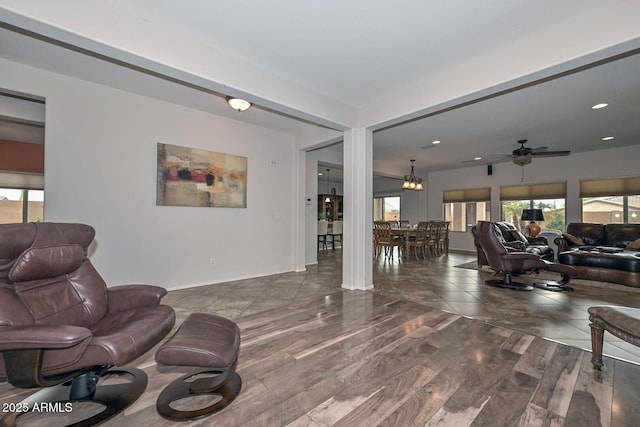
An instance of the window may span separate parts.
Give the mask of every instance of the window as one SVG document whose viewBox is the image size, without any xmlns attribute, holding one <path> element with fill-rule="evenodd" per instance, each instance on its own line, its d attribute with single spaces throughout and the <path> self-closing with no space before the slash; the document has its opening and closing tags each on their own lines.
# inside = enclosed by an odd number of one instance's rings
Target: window
<svg viewBox="0 0 640 427">
<path fill-rule="evenodd" d="M 373 215 L 375 221 L 396 221 L 400 219 L 400 196 L 393 196 L 389 197 L 374 197 L 374 210 Z"/>
<path fill-rule="evenodd" d="M 466 232 L 470 231 L 472 226 L 476 224 L 478 220 L 490 220 L 490 187 L 484 188 L 456 190 L 448 190 L 443 192 L 443 216 L 445 221 L 450 221 L 450 230 Z"/>
<path fill-rule="evenodd" d="M 545 199 L 529 200 L 503 201 L 501 204 L 502 220 L 507 221 L 515 225 L 519 230 L 525 230 L 527 222 L 519 220 L 523 209 L 528 209 L 535 208 L 542 209 L 545 220 L 536 222 L 543 231 L 550 230 L 562 232 L 565 227 L 565 198 L 560 199 Z"/>
<path fill-rule="evenodd" d="M 501 217 L 503 221 L 507 221 L 513 224 L 520 230 L 525 230 L 527 223 L 520 220 L 523 209 L 529 209 L 533 208 L 542 209 L 545 220 L 537 222 L 542 230 L 552 230 L 562 232 L 565 228 L 566 181 L 560 183 L 554 183 L 527 185 L 505 186 L 501 187 Z"/>
<path fill-rule="evenodd" d="M 10 189 L 0 188 L 0 223 L 9 223 L 32 222 L 43 221 L 44 194 L 44 190 Z"/>
<path fill-rule="evenodd" d="M 590 180 L 584 180 L 580 181 L 580 195 L 582 199 L 582 220 L 585 222 L 608 223 L 640 223 L 640 177 L 632 178 L 621 178 Z"/>
</svg>

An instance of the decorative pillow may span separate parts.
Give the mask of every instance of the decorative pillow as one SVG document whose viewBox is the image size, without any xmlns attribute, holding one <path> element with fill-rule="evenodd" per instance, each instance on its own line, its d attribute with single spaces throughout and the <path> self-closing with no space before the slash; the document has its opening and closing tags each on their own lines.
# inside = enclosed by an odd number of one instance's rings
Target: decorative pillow
<svg viewBox="0 0 640 427">
<path fill-rule="evenodd" d="M 625 249 L 630 250 L 639 250 L 640 248 L 640 239 L 636 239 L 636 240 L 628 244 Z"/>
<path fill-rule="evenodd" d="M 41 279 L 51 277 L 55 277 L 73 272 L 79 268 L 84 258 L 85 254 L 81 246 L 68 244 L 39 248 L 31 248 L 24 251 L 19 257 L 9 272 L 8 278 L 15 282 L 21 282 Z"/>
<path fill-rule="evenodd" d="M 584 246 L 585 242 L 580 238 L 568 233 L 564 233 L 562 236 L 572 245 L 577 246 Z"/>
</svg>

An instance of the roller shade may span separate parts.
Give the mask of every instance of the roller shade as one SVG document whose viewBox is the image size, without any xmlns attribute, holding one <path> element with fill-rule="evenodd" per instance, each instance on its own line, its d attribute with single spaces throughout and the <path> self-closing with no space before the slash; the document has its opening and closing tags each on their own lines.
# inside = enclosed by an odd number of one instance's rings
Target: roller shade
<svg viewBox="0 0 640 427">
<path fill-rule="evenodd" d="M 447 190 L 443 191 L 443 203 L 469 202 L 473 202 L 490 201 L 491 195 L 491 187 L 485 188 L 468 189 L 454 190 Z"/>
<path fill-rule="evenodd" d="M 44 189 L 44 175 L 38 174 L 30 174 L 7 172 L 0 171 L 0 188 L 24 189 L 31 190 L 40 190 Z"/>
<path fill-rule="evenodd" d="M 500 201 L 521 200 L 544 199 L 549 199 L 566 198 L 566 182 L 561 182 L 557 183 L 551 183 L 527 185 L 504 186 L 500 188 Z"/>
<path fill-rule="evenodd" d="M 580 180 L 580 197 L 622 196 L 627 195 L 640 195 L 640 177 L 629 177 L 627 178 L 618 178 L 589 180 Z"/>
</svg>

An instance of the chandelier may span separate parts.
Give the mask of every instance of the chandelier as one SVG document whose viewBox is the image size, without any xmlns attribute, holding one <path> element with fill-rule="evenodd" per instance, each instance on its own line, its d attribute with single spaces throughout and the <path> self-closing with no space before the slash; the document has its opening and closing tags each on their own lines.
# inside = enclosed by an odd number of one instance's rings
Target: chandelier
<svg viewBox="0 0 640 427">
<path fill-rule="evenodd" d="M 414 168 L 414 164 L 415 160 L 410 160 L 411 164 L 411 170 L 410 175 L 404 175 L 404 182 L 402 186 L 402 190 L 408 190 L 423 191 L 424 189 L 422 183 L 422 179 L 415 176 Z"/>
</svg>

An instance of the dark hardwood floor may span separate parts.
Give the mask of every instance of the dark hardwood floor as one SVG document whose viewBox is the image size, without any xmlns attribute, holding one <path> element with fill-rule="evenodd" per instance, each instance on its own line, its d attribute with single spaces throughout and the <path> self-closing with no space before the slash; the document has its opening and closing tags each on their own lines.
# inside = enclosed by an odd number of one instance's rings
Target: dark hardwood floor
<svg viewBox="0 0 640 427">
<path fill-rule="evenodd" d="M 605 354 L 619 352 L 617 357 L 606 357 L 602 373 L 591 369 L 589 346 L 586 307 L 599 304 L 639 305 L 640 293 L 606 289 L 575 281 L 575 293 L 561 294 L 538 290 L 526 293 L 490 288 L 482 283 L 491 273 L 454 267 L 474 259 L 470 255 L 451 254 L 420 261 L 377 262 L 374 270 L 374 292 L 342 291 L 340 251 L 330 251 L 304 273 L 289 273 L 169 292 L 164 301 L 176 309 L 179 323 L 192 311 L 217 313 L 234 319 L 241 327 L 242 343 L 238 368 L 244 387 L 238 399 L 221 412 L 203 420 L 191 422 L 190 426 L 539 426 L 635 426 L 640 424 L 640 366 L 621 359 L 633 360 L 640 352 L 606 335 Z M 142 398 L 106 426 L 178 426 L 157 416 L 154 402 L 163 387 L 186 370 L 155 365 L 152 352 L 133 364 L 149 373 L 149 386 Z M 25 394 L 6 384 L 0 385 L 1 402 L 18 401 Z M 32 417 L 46 426 L 54 425 L 51 417 Z"/>
</svg>

